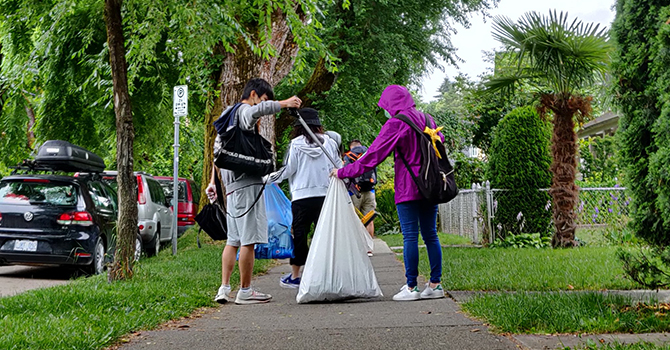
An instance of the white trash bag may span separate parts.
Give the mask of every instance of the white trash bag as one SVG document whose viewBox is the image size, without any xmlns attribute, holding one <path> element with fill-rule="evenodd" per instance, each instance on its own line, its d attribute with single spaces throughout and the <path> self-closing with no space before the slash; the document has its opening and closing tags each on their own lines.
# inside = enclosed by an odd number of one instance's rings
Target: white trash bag
<svg viewBox="0 0 670 350">
<path fill-rule="evenodd" d="M 372 298 L 382 296 L 370 259 L 367 255 L 367 244 L 364 237 L 369 236 L 354 209 L 353 205 L 343 182 L 336 178 L 331 178 L 327 194 L 315 231 L 304 269 L 296 299 L 298 303 L 305 303 L 319 301 L 330 301 L 357 298 Z"/>
</svg>

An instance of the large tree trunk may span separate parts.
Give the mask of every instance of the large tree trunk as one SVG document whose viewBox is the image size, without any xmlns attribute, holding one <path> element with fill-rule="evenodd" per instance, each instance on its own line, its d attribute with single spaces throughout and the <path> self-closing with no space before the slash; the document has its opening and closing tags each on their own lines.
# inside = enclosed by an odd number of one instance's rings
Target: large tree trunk
<svg viewBox="0 0 670 350">
<path fill-rule="evenodd" d="M 270 43 L 276 50 L 276 56 L 265 59 L 255 54 L 241 37 L 238 42 L 233 53 L 226 53 L 219 48 L 215 49 L 225 57 L 221 66 L 217 71 L 218 75 L 213 81 L 214 89 L 220 91 L 219 96 L 212 101 L 212 108 L 205 118 L 205 140 L 202 189 L 206 189 L 209 183 L 213 164 L 213 146 L 216 135 L 212 124 L 220 115 L 225 108 L 239 101 L 244 87 L 248 80 L 257 77 L 265 79 L 273 86 L 277 84 L 290 72 L 298 51 L 298 47 L 287 23 L 285 14 L 277 10 L 273 13 L 272 36 Z M 261 135 L 267 139 L 274 147 L 275 141 L 275 116 L 266 116 L 261 119 L 259 128 Z M 204 194 L 200 202 L 201 207 L 209 202 Z"/>
<path fill-rule="evenodd" d="M 579 189 L 575 183 L 577 164 L 577 155 L 578 149 L 574 118 L 579 115 L 584 115 L 590 113 L 590 104 L 588 100 L 577 96 L 557 95 L 542 95 L 542 105 L 554 112 L 554 124 L 552 140 L 552 163 L 550 169 L 553 175 L 550 193 L 553 201 L 552 206 L 553 222 L 556 230 L 552 240 L 552 247 L 570 247 L 575 246 L 576 216 L 575 209 L 579 196 Z"/>
<path fill-rule="evenodd" d="M 107 40 L 110 53 L 110 62 L 113 84 L 114 107 L 116 116 L 117 150 L 117 156 L 119 211 L 117 226 L 117 235 L 116 252 L 113 265 L 109 272 L 109 281 L 128 279 L 132 277 L 135 245 L 135 239 L 137 232 L 137 203 L 135 195 L 135 180 L 133 176 L 133 153 L 134 131 L 131 106 L 127 80 L 127 65 L 125 55 L 121 10 L 123 0 L 105 0 L 104 14 L 107 31 Z"/>
</svg>

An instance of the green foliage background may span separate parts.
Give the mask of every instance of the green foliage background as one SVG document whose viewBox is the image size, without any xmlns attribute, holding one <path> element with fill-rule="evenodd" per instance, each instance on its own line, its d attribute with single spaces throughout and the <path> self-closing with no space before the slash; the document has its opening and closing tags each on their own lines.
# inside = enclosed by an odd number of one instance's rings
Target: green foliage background
<svg viewBox="0 0 670 350">
<path fill-rule="evenodd" d="M 528 106 L 516 108 L 500 121 L 493 138 L 489 156 L 489 168 L 492 188 L 506 189 L 507 191 L 497 193 L 497 208 L 495 215 L 494 227 L 500 227 L 500 229 L 493 228 L 503 238 L 509 233 L 516 234 L 522 232 L 548 234 L 548 229 L 551 218 L 551 211 L 544 209 L 550 198 L 548 193 L 538 190 L 550 187 L 552 175 L 549 170 L 551 159 L 549 147 L 550 143 L 551 131 L 550 124 L 541 119 L 534 107 Z M 522 213 L 523 217 L 517 220 L 518 214 Z"/>
<path fill-rule="evenodd" d="M 645 0 L 641 1 L 619 0 L 617 4 L 617 15 L 613 24 L 612 35 L 616 43 L 616 50 L 613 63 L 613 75 L 615 79 L 615 102 L 620 111 L 621 164 L 625 165 L 625 184 L 632 195 L 632 231 L 651 246 L 634 252 L 622 251 L 620 255 L 627 273 L 632 279 L 650 288 L 670 287 L 670 191 L 667 184 L 670 179 L 670 150 L 668 133 L 670 129 L 670 87 L 668 67 L 670 60 L 670 25 L 667 21 L 670 16 L 670 5 L 665 1 Z"/>
<path fill-rule="evenodd" d="M 584 183 L 593 184 L 603 184 L 615 182 L 620 178 L 618 162 L 617 142 L 615 136 L 606 135 L 602 137 L 591 137 L 579 140 L 579 152 L 581 161 L 580 168 Z"/>
<path fill-rule="evenodd" d="M 663 201 L 658 195 L 667 191 L 662 188 L 668 186 L 660 183 L 657 170 L 667 162 L 659 159 L 658 155 L 660 140 L 654 128 L 665 128 L 659 120 L 664 104 L 661 94 L 667 94 L 660 86 L 666 84 L 661 77 L 661 72 L 667 71 L 668 52 L 662 49 L 667 44 L 662 39 L 667 38 L 666 19 L 660 14 L 667 13 L 667 2 L 647 0 L 641 1 L 619 0 L 617 4 L 617 14 L 612 29 L 612 36 L 617 45 L 613 62 L 613 73 L 617 83 L 615 87 L 616 102 L 621 112 L 620 128 L 622 164 L 626 166 L 626 185 L 633 195 L 633 228 L 636 234 L 654 244 L 666 246 L 670 243 L 670 207 L 663 208 Z"/>
</svg>

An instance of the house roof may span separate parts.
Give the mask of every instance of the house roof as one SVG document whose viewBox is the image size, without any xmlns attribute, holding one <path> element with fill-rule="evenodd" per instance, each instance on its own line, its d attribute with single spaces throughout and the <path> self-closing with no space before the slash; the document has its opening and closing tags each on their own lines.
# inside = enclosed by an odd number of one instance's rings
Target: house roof
<svg viewBox="0 0 670 350">
<path fill-rule="evenodd" d="M 581 129 L 577 132 L 580 138 L 591 136 L 608 129 L 616 129 L 618 125 L 619 116 L 611 111 L 609 111 L 583 125 Z"/>
</svg>

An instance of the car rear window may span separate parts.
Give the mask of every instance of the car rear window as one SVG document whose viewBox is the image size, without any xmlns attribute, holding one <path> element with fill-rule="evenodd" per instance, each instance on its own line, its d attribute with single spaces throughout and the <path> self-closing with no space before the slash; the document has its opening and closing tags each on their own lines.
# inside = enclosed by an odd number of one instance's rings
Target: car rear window
<svg viewBox="0 0 670 350">
<path fill-rule="evenodd" d="M 164 192 L 166 197 L 173 197 L 173 180 L 164 180 L 160 179 L 162 180 L 157 180 L 160 184 Z M 178 183 L 179 199 L 178 197 L 179 202 L 187 202 L 187 195 L 186 197 L 187 189 L 185 181 L 179 181 Z"/>
<path fill-rule="evenodd" d="M 30 182 L 26 180 L 22 181 L 4 181 L 0 182 L 0 204 L 23 205 L 37 205 L 41 204 L 61 206 L 69 206 L 76 205 L 78 196 L 77 187 L 71 184 L 67 184 L 50 182 Z"/>
</svg>

